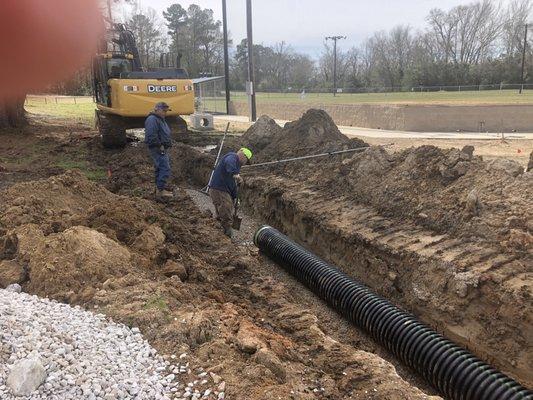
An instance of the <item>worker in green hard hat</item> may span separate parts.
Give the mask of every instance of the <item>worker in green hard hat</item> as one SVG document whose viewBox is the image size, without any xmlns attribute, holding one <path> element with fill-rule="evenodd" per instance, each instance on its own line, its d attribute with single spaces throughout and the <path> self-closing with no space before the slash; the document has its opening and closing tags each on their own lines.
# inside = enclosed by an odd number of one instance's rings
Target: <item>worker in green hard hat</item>
<svg viewBox="0 0 533 400">
<path fill-rule="evenodd" d="M 252 157 L 252 153 L 250 149 L 243 147 L 237 152 L 231 152 L 227 154 L 220 160 L 215 169 L 209 190 L 209 193 L 216 211 L 216 216 L 223 228 L 226 235 L 231 238 L 233 234 L 232 229 L 232 223 L 235 204 L 237 200 L 238 185 L 242 184 L 242 179 L 240 175 L 241 166 L 247 164 Z"/>
</svg>

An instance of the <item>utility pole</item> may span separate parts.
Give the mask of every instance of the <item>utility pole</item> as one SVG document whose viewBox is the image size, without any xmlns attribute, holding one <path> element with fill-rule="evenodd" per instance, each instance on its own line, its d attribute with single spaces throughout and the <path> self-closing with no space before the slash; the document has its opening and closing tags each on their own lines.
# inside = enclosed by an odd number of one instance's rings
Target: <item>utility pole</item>
<svg viewBox="0 0 533 400">
<path fill-rule="evenodd" d="M 327 40 L 333 40 L 334 42 L 334 60 L 333 81 L 333 95 L 336 96 L 337 88 L 337 79 L 336 75 L 337 69 L 337 40 L 342 39 L 346 39 L 346 36 L 329 36 L 325 38 L 327 42 Z"/>
<path fill-rule="evenodd" d="M 247 36 L 248 58 L 248 80 L 246 84 L 246 88 L 249 100 L 250 119 L 251 123 L 256 121 L 256 104 L 255 93 L 254 80 L 253 50 L 252 27 L 252 7 L 251 0 L 246 0 L 247 24 Z"/>
<path fill-rule="evenodd" d="M 521 74 L 521 85 L 519 90 L 519 94 L 522 94 L 525 76 L 525 60 L 527 43 L 528 23 L 525 24 L 524 38 L 522 55 Z"/>
<path fill-rule="evenodd" d="M 226 113 L 229 114 L 230 92 L 229 67 L 228 43 L 227 20 L 226 4 L 226 0 L 222 0 L 223 27 L 223 37 L 224 57 L 225 85 L 226 107 Z"/>
</svg>

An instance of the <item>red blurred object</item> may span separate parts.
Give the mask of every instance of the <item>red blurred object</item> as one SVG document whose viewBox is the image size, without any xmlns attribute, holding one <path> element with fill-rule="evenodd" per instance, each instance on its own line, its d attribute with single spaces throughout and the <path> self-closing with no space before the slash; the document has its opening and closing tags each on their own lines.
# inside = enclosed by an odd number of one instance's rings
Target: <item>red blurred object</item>
<svg viewBox="0 0 533 400">
<path fill-rule="evenodd" d="M 521 149 L 519 149 L 518 148 L 517 153 L 521 153 Z"/>
<path fill-rule="evenodd" d="M 97 0 L 0 0 L 0 77 L 0 97 L 6 97 L 41 89 L 51 83 L 67 78 L 83 66 L 88 64 L 95 51 L 97 41 L 103 29 L 103 21 L 98 6 Z"/>
</svg>

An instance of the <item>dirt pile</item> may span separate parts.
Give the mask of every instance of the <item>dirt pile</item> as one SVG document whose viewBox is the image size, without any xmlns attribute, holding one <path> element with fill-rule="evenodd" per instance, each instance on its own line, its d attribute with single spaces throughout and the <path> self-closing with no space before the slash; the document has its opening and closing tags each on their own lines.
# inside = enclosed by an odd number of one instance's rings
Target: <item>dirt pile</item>
<svg viewBox="0 0 533 400">
<path fill-rule="evenodd" d="M 281 134 L 282 128 L 271 118 L 266 115 L 263 115 L 242 135 L 241 140 L 242 145 L 251 148 L 255 152 L 260 152 L 272 142 L 277 136 Z"/>
<path fill-rule="evenodd" d="M 365 151 L 334 160 L 326 159 L 288 164 L 282 167 L 270 168 L 270 172 L 328 192 L 333 198 L 345 196 L 354 202 L 372 207 L 383 216 L 416 224 L 440 234 L 444 233 L 469 240 L 479 240 L 496 244 L 508 243 L 501 250 L 508 251 L 516 241 L 516 251 L 527 251 L 533 244 L 524 245 L 533 231 L 533 171 L 524 172 L 523 166 L 511 160 L 497 159 L 486 162 L 480 157 L 474 155 L 475 148 L 466 145 L 463 149 L 443 149 L 432 146 L 423 146 L 392 153 L 387 152 L 383 147 L 375 146 Z M 515 235 L 521 235 L 527 239 L 519 241 L 510 238 L 513 230 Z M 246 173 L 253 177 L 254 170 Z"/>
<path fill-rule="evenodd" d="M 94 139 L 89 145 L 89 160 L 107 169 L 111 175 L 106 187 L 113 192 L 147 198 L 153 196 L 155 186 L 153 164 L 146 146 L 142 143 L 128 146 L 119 152 L 104 150 L 98 140 Z M 171 178 L 169 184 L 175 186 L 186 186 L 190 184 L 197 186 L 202 186 L 206 184 L 214 162 L 214 157 L 181 143 L 175 143 L 173 147 L 168 150 L 171 168 Z"/>
<path fill-rule="evenodd" d="M 460 237 L 478 238 L 495 243 L 508 240 L 511 229 L 519 229 L 525 234 L 533 232 L 533 176 L 531 172 L 523 173 L 523 169 L 518 163 L 508 160 L 494 160 L 486 163 L 479 157 L 473 156 L 473 148 L 443 150 L 432 146 L 424 146 L 388 155 L 382 148 L 373 148 L 344 161 L 339 170 L 323 174 L 329 186 L 339 189 L 359 202 L 371 205 L 382 214 L 396 218 L 408 219 L 436 232 L 450 234 Z"/>
<path fill-rule="evenodd" d="M 119 244 L 101 233 L 89 228 L 81 226 L 76 226 L 59 233 L 50 235 L 38 242 L 37 247 L 32 255 L 28 266 L 29 272 L 29 281 L 28 290 L 43 296 L 56 296 L 61 293 L 78 292 L 89 286 L 104 282 L 110 278 L 123 276 L 133 269 L 132 264 L 132 256 L 127 248 Z"/>
<path fill-rule="evenodd" d="M 329 115 L 323 110 L 310 109 L 299 119 L 295 121 L 286 123 L 282 130 L 272 137 L 269 144 L 258 154 L 258 160 L 269 160 L 313 154 L 330 151 L 360 147 L 366 145 L 361 139 L 349 139 L 341 133 Z"/>
</svg>

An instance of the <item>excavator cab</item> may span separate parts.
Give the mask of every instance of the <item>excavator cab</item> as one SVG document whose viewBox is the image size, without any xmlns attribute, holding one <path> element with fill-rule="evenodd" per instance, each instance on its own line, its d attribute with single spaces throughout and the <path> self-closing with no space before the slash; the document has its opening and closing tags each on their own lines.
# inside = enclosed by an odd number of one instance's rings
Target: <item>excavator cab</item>
<svg viewBox="0 0 533 400">
<path fill-rule="evenodd" d="M 156 103 L 163 101 L 170 105 L 171 111 L 167 116 L 167 121 L 174 131 L 187 131 L 187 126 L 181 115 L 188 115 L 194 113 L 194 96 L 193 81 L 189 79 L 187 72 L 181 68 L 154 68 L 150 69 L 143 67 L 138 52 L 133 34 L 121 24 L 114 24 L 114 28 L 106 31 L 106 37 L 99 45 L 98 54 L 93 58 L 92 67 L 92 77 L 93 93 L 97 108 L 95 112 L 97 125 L 102 139 L 103 146 L 109 148 L 123 147 L 126 143 L 126 129 L 142 128 L 146 117 L 153 109 Z"/>
</svg>

